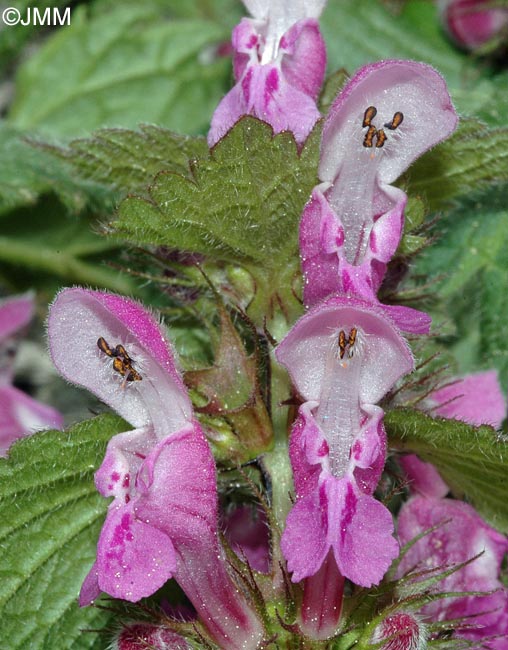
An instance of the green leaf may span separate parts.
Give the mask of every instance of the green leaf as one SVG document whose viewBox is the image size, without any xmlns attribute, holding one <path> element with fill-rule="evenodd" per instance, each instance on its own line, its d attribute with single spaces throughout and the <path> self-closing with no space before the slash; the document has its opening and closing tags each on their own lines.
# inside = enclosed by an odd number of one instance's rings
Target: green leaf
<svg viewBox="0 0 508 650">
<path fill-rule="evenodd" d="M 63 283 L 78 283 L 101 287 L 124 293 L 133 291 L 134 284 L 131 278 L 104 264 L 104 259 L 111 260 L 117 259 L 118 243 L 95 234 L 92 230 L 94 223 L 93 219 L 83 217 L 79 218 L 68 214 L 62 204 L 53 198 L 47 197 L 34 208 L 19 208 L 1 217 L 0 246 L 0 270 L 6 269 L 6 276 L 10 275 L 14 290 L 24 290 L 31 287 L 41 287 L 54 291 Z"/>
<path fill-rule="evenodd" d="M 173 173 L 159 173 L 150 189 L 150 201 L 135 196 L 127 198 L 120 205 L 118 217 L 111 225 L 114 232 L 134 243 L 164 245 L 206 255 L 214 259 L 244 265 L 256 278 L 259 298 L 265 309 L 270 296 L 279 290 L 290 295 L 293 277 L 298 271 L 298 226 L 302 210 L 315 184 L 319 144 L 319 129 L 315 129 L 300 154 L 292 134 L 284 133 L 274 136 L 269 125 L 246 116 L 214 148 L 209 158 L 200 160 L 192 167 L 192 180 Z"/>
<path fill-rule="evenodd" d="M 185 383 L 195 390 L 201 401 L 205 400 L 204 404 L 200 403 L 195 410 L 208 416 L 219 416 L 223 419 L 221 435 L 213 433 L 210 438 L 216 457 L 236 464 L 243 464 L 253 459 L 269 449 L 273 442 L 272 424 L 264 403 L 258 375 L 259 354 L 257 350 L 252 354 L 248 355 L 243 342 L 233 323 L 231 316 L 223 304 L 217 298 L 217 304 L 220 322 L 220 334 L 211 331 L 211 338 L 217 338 L 214 348 L 214 361 L 213 366 L 185 372 Z"/>
<path fill-rule="evenodd" d="M 445 206 L 452 199 L 469 193 L 472 188 L 478 190 L 493 183 L 508 180 L 508 128 L 490 129 L 477 120 L 464 119 L 451 137 L 423 156 L 411 167 L 408 173 L 410 191 L 423 194 L 431 210 L 436 210 Z"/>
<path fill-rule="evenodd" d="M 71 141 L 67 147 L 53 147 L 41 144 L 41 147 L 68 162 L 72 165 L 80 177 L 112 187 L 123 193 L 144 192 L 157 173 L 164 170 L 184 175 L 190 175 L 190 161 L 196 158 L 208 156 L 208 149 L 205 138 L 179 135 L 163 128 L 151 125 L 141 125 L 139 131 L 123 129 L 103 129 L 94 133 L 92 138 Z"/>
<path fill-rule="evenodd" d="M 78 608 L 77 598 L 81 584 L 94 561 L 96 543 L 108 503 L 95 491 L 93 473 L 101 463 L 107 441 L 115 434 L 125 429 L 125 423 L 114 415 L 103 415 L 74 426 L 66 432 L 54 431 L 39 433 L 16 444 L 11 448 L 9 460 L 0 460 L 0 535 L 2 551 L 0 558 L 0 612 L 2 626 L 2 646 L 11 650 L 35 650 L 93 648 L 97 639 L 97 632 L 82 631 L 102 627 L 109 616 L 97 608 Z"/>
<path fill-rule="evenodd" d="M 438 235 L 437 241 L 416 260 L 415 273 L 441 279 L 433 286 L 442 301 L 437 310 L 435 321 L 452 319 L 456 331 L 454 336 L 443 338 L 442 342 L 451 349 L 458 361 L 460 373 L 470 372 L 479 368 L 497 368 L 505 391 L 508 386 L 508 276 L 507 272 L 508 228 L 508 209 L 506 203 L 507 185 L 501 185 L 479 195 L 474 195 L 461 201 L 456 208 L 437 223 Z"/>
<path fill-rule="evenodd" d="M 113 208 L 113 194 L 91 181 L 78 181 L 72 177 L 70 166 L 40 149 L 35 148 L 26 141 L 26 137 L 30 135 L 12 127 L 0 121 L 0 214 L 18 206 L 35 204 L 41 194 L 56 193 L 71 211 L 81 212 L 87 204 L 93 206 L 99 204 Z"/>
<path fill-rule="evenodd" d="M 351 74 L 357 68 L 367 63 L 382 59 L 397 58 L 405 58 L 426 62 L 438 68 L 452 86 L 462 84 L 461 73 L 474 66 L 448 40 L 441 29 L 435 5 L 424 0 L 408 0 L 400 13 L 390 12 L 385 3 L 374 0 L 343 0 L 339 3 L 329 3 L 320 22 L 327 46 L 328 62 L 332 68 L 345 67 Z"/>
<path fill-rule="evenodd" d="M 224 90 L 230 71 L 230 62 L 213 56 L 212 48 L 221 40 L 229 38 L 228 32 L 210 21 L 171 21 L 149 6 L 145 8 L 119 7 L 95 18 L 88 18 L 84 8 L 78 7 L 73 10 L 71 25 L 55 32 L 38 52 L 22 65 L 16 80 L 15 97 L 9 116 L 10 122 L 24 129 L 36 129 L 47 135 L 76 137 L 104 126 L 134 127 L 139 122 L 159 122 L 179 132 L 197 132 L 207 129 L 210 117 Z"/>
<path fill-rule="evenodd" d="M 506 477 L 508 473 L 508 441 L 500 437 L 494 429 L 488 426 L 475 427 L 456 420 L 429 417 L 420 411 L 404 408 L 389 410 L 385 415 L 384 422 L 388 435 L 390 445 L 400 451 L 417 454 L 422 460 L 432 463 L 455 494 L 467 498 L 483 517 L 499 530 L 508 533 L 508 501 L 506 497 Z"/>
<path fill-rule="evenodd" d="M 11 64 L 14 58 L 31 39 L 45 30 L 47 30 L 47 26 L 36 24 L 35 20 L 30 20 L 28 24 L 6 25 L 4 22 L 0 31 L 0 70 L 2 71 Z M 67 0 L 15 0 L 17 1 L 2 5 L 2 9 L 9 7 L 15 7 L 20 13 L 21 19 L 26 23 L 28 18 L 33 16 L 33 9 L 38 8 L 41 16 L 44 16 L 44 12 L 46 8 L 50 8 L 52 13 L 54 9 L 60 8 L 60 15 L 63 19 L 64 13 L 64 7 L 68 4 Z M 30 7 L 31 13 L 26 12 L 28 7 Z"/>
</svg>

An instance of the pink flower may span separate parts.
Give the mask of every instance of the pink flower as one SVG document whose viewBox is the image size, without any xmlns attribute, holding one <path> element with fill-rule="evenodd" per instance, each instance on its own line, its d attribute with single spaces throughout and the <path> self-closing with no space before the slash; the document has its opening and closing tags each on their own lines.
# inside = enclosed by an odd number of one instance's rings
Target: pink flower
<svg viewBox="0 0 508 650">
<path fill-rule="evenodd" d="M 88 604 L 102 592 L 134 602 L 155 592 L 173 576 L 186 593 L 211 635 L 222 648 L 255 648 L 262 634 L 261 624 L 228 574 L 217 531 L 217 499 L 215 467 L 211 452 L 198 422 L 194 419 L 190 400 L 174 361 L 174 355 L 158 323 L 140 304 L 121 296 L 76 288 L 61 291 L 51 308 L 48 325 L 50 348 L 54 363 L 65 378 L 93 392 L 134 426 L 134 430 L 116 435 L 109 442 L 105 458 L 96 475 L 96 486 L 104 497 L 114 497 L 99 538 L 96 562 L 84 582 L 80 596 L 80 605 Z"/>
<path fill-rule="evenodd" d="M 286 130 L 292 131 L 298 143 L 304 141 L 320 116 L 316 101 L 324 76 L 326 61 L 325 46 L 316 20 L 321 12 L 326 0 L 296 0 L 288 3 L 283 0 L 243 0 L 253 18 L 244 18 L 233 30 L 232 43 L 235 51 L 234 66 L 235 86 L 222 100 L 214 113 L 207 142 L 212 146 L 244 115 L 252 115 L 269 123 L 276 133 Z"/>
<path fill-rule="evenodd" d="M 410 571 L 437 568 L 444 570 L 480 555 L 475 560 L 444 578 L 436 585 L 435 590 L 440 592 L 453 591 L 470 591 L 491 592 L 481 596 L 476 595 L 436 600 L 423 608 L 422 613 L 431 620 L 445 621 L 469 616 L 465 623 L 474 628 L 457 631 L 457 635 L 466 639 L 484 641 L 484 647 L 499 650 L 508 648 L 508 640 L 505 634 L 508 629 L 508 592 L 499 579 L 500 570 L 503 557 L 508 550 L 508 539 L 486 524 L 470 505 L 456 500 L 415 497 L 405 504 L 399 515 L 398 531 L 401 544 L 405 544 L 432 527 L 438 527 L 424 536 L 411 546 L 403 558 L 399 570 L 400 574 Z M 490 636 L 501 635 L 497 640 L 486 641 Z"/>
<path fill-rule="evenodd" d="M 35 400 L 17 388 L 12 385 L 13 375 L 13 363 L 16 351 L 14 337 L 32 320 L 34 309 L 34 301 L 31 293 L 0 301 L 0 456 L 6 456 L 10 445 L 17 440 L 41 430 L 49 428 L 59 429 L 63 427 L 63 418 L 56 410 Z"/>
<path fill-rule="evenodd" d="M 508 28 L 508 7 L 494 6 L 491 0 L 439 0 L 439 6 L 442 22 L 453 40 L 460 46 L 468 50 L 474 50 L 486 44 Z"/>
<path fill-rule="evenodd" d="M 492 650 L 508 650 L 508 639 L 503 634 L 508 628 L 508 592 L 498 579 L 503 556 L 508 550 L 508 540 L 496 530 L 487 525 L 476 511 L 468 504 L 443 497 L 447 494 L 448 488 L 432 464 L 422 462 L 415 454 L 401 458 L 401 464 L 410 481 L 410 488 L 420 496 L 411 498 L 403 507 L 399 515 L 398 533 L 402 545 L 434 526 L 439 526 L 436 530 L 426 535 L 410 548 L 401 562 L 400 573 L 414 569 L 447 568 L 470 560 L 480 553 L 480 557 L 440 581 L 435 591 L 495 591 L 487 595 L 437 600 L 421 610 L 432 620 L 444 620 L 472 616 L 466 622 L 476 628 L 457 632 L 458 636 L 472 640 L 483 640 L 498 635 L 483 646 Z M 498 381 L 497 372 L 493 370 L 469 375 L 431 394 L 429 401 L 439 416 L 461 420 L 473 425 L 489 424 L 496 428 L 500 426 L 506 411 L 505 399 Z"/>
<path fill-rule="evenodd" d="M 456 127 L 457 117 L 443 78 L 431 66 L 410 61 L 389 60 L 365 66 L 358 71 L 337 97 L 326 119 L 322 138 L 319 177 L 322 183 L 316 187 L 303 213 L 300 226 L 300 250 L 305 281 L 304 300 L 308 307 L 334 293 L 354 295 L 373 301 L 384 276 L 387 264 L 395 252 L 401 238 L 406 195 L 392 184 L 418 156 L 448 136 Z M 403 330 L 422 333 L 428 330 L 430 320 L 414 310 L 385 307 Z"/>
<path fill-rule="evenodd" d="M 282 539 L 282 549 L 295 582 L 318 573 L 328 555 L 332 553 L 340 574 L 365 587 L 379 582 L 399 550 L 393 535 L 393 524 L 390 512 L 372 496 L 384 466 L 386 446 L 382 409 L 375 405 L 399 378 L 413 368 L 413 359 L 406 342 L 381 309 L 356 298 L 334 297 L 313 309 L 299 320 L 276 350 L 277 360 L 287 368 L 295 386 L 304 400 L 291 434 L 290 450 L 297 500 L 288 517 Z"/>
<path fill-rule="evenodd" d="M 505 416 L 506 410 L 506 403 L 495 369 L 469 375 L 433 392 L 429 397 L 428 404 L 436 415 L 447 418 L 457 419 L 476 426 L 487 424 L 499 429 Z M 414 453 L 401 457 L 399 461 L 409 481 L 412 490 L 423 496 L 440 498 L 445 497 L 449 490 L 436 469 L 432 464 L 423 462 Z"/>
</svg>

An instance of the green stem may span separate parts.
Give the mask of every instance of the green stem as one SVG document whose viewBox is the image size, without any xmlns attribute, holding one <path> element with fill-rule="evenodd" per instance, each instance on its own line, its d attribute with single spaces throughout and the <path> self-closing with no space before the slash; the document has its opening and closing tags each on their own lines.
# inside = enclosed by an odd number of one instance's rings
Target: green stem
<svg viewBox="0 0 508 650">
<path fill-rule="evenodd" d="M 273 449 L 264 455 L 262 459 L 264 470 L 270 476 L 272 508 L 279 532 L 284 530 L 286 518 L 292 506 L 290 495 L 294 490 L 292 473 L 288 451 L 288 424 L 289 407 L 280 405 L 291 395 L 291 385 L 286 371 L 277 363 L 273 349 L 270 355 L 271 371 L 271 412 L 274 440 Z M 284 562 L 278 539 L 274 539 L 272 551 L 273 581 L 273 588 L 275 592 L 282 596 L 285 590 L 283 576 L 279 568 Z M 287 329 L 287 323 L 280 313 L 277 318 L 272 320 L 269 324 L 270 330 L 278 339 L 278 335 Z"/>
<path fill-rule="evenodd" d="M 272 362 L 272 381 L 271 394 L 272 420 L 274 436 L 274 445 L 273 450 L 264 455 L 263 461 L 265 469 L 270 476 L 272 489 L 272 505 L 277 522 L 281 530 L 284 528 L 286 518 L 291 506 L 290 494 L 293 490 L 293 481 L 288 452 L 288 407 L 279 405 L 290 397 L 290 383 L 286 372 L 276 361 L 272 352 L 271 358 Z"/>
<path fill-rule="evenodd" d="M 82 261 L 64 252 L 50 249 L 38 245 L 16 241 L 10 238 L 0 237 L 0 260 L 37 271 L 47 272 L 63 278 L 68 282 L 73 282 L 106 288 L 124 293 L 132 291 L 132 286 L 128 279 L 119 275 L 115 275 L 110 271 Z"/>
</svg>

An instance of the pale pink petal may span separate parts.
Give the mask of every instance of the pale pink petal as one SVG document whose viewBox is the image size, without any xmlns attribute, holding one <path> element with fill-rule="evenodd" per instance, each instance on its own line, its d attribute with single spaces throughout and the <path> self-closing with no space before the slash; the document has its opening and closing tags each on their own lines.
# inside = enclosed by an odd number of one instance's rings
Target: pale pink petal
<svg viewBox="0 0 508 650">
<path fill-rule="evenodd" d="M 506 415 L 506 401 L 498 379 L 497 371 L 491 370 L 465 376 L 450 385 L 433 392 L 430 399 L 434 405 L 434 413 L 443 417 L 458 419 L 473 425 L 489 424 L 495 428 L 499 428 Z"/>
<path fill-rule="evenodd" d="M 376 166 L 376 176 L 381 183 L 391 184 L 416 158 L 452 133 L 456 126 L 458 118 L 453 106 L 444 80 L 438 72 L 426 64 L 403 60 L 386 60 L 365 66 L 359 70 L 339 94 L 331 108 L 324 127 L 319 176 L 322 181 L 334 182 L 341 174 L 343 166 L 351 166 L 354 159 L 358 176 L 367 174 L 371 164 Z M 371 122 L 378 130 L 391 122 L 396 112 L 403 112 L 403 121 L 397 129 L 389 132 L 387 142 L 375 152 L 375 158 L 371 159 L 372 150 L 363 147 L 365 129 L 362 125 L 366 109 L 373 105 L 378 112 Z"/>
<path fill-rule="evenodd" d="M 399 462 L 406 476 L 410 489 L 418 494 L 426 497 L 441 498 L 445 497 L 450 490 L 434 466 L 430 463 L 423 462 L 414 454 L 400 456 Z"/>
<path fill-rule="evenodd" d="M 385 313 L 397 326 L 401 331 L 416 334 L 428 334 L 430 330 L 431 318 L 427 313 L 411 308 L 405 306 L 395 305 L 384 305 L 380 305 Z"/>
<path fill-rule="evenodd" d="M 0 387 L 0 456 L 6 456 L 10 445 L 18 439 L 29 436 L 44 429 L 63 429 L 63 416 L 53 408 L 35 400 L 14 386 L 6 385 Z"/>
<path fill-rule="evenodd" d="M 316 20 L 302 20 L 292 26 L 281 38 L 280 47 L 287 55 L 282 58 L 281 67 L 283 75 L 290 85 L 316 100 L 320 91 L 325 74 L 326 64 L 326 47 Z"/>
<path fill-rule="evenodd" d="M 9 298 L 0 301 L 0 342 L 6 339 L 20 329 L 28 324 L 31 320 L 34 314 L 35 307 L 33 294 L 30 292 L 23 295 Z"/>
<path fill-rule="evenodd" d="M 51 356 L 58 370 L 68 381 L 88 389 L 137 428 L 153 424 L 159 439 L 185 425 L 191 415 L 191 404 L 174 361 L 174 356 L 159 324 L 139 303 L 122 296 L 77 288 L 62 290 L 49 310 L 48 329 Z M 142 380 L 129 381 L 113 368 L 113 359 L 98 348 L 98 340 L 102 337 L 112 349 L 119 344 L 123 345 L 133 362 L 133 366 Z"/>
<path fill-rule="evenodd" d="M 380 400 L 383 396 L 400 377 L 413 369 L 413 359 L 407 344 L 391 321 L 385 316 L 382 310 L 361 300 L 350 297 L 333 297 L 312 309 L 298 321 L 276 350 L 276 356 L 279 362 L 287 368 L 294 384 L 305 401 L 313 400 L 319 402 L 326 375 L 326 361 L 333 352 L 337 353 L 337 340 L 340 329 L 348 334 L 353 327 L 363 332 L 356 357 L 361 360 L 355 394 L 360 403 L 373 404 Z"/>
<path fill-rule="evenodd" d="M 100 596 L 101 592 L 98 582 L 98 575 L 97 564 L 95 561 L 82 584 L 78 601 L 80 608 L 91 604 Z"/>
</svg>

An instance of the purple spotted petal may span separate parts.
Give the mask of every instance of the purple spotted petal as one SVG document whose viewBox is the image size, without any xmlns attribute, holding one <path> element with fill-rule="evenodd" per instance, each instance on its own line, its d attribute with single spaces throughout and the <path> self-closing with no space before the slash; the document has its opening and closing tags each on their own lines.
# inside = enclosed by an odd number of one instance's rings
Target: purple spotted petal
<svg viewBox="0 0 508 650">
<path fill-rule="evenodd" d="M 341 200 L 347 201 L 350 221 L 344 219 L 345 212 L 334 208 L 331 201 L 335 188 L 325 191 L 324 184 L 322 189 L 316 188 L 309 203 L 305 206 L 300 225 L 300 245 L 302 268 L 305 277 L 304 298 L 306 306 L 311 306 L 332 293 L 353 294 L 373 301 L 385 274 L 387 264 L 397 249 L 403 229 L 403 213 L 407 198 L 401 190 L 387 186 L 382 189 L 377 186 L 375 199 L 363 194 L 365 187 L 357 197 L 345 193 L 345 189 L 341 188 Z"/>
<path fill-rule="evenodd" d="M 405 544 L 421 533 L 435 526 L 436 530 L 424 536 L 413 545 L 403 557 L 399 570 L 401 574 L 413 569 L 445 568 L 464 562 L 480 554 L 477 559 L 440 581 L 435 588 L 440 591 L 474 591 L 495 592 L 484 596 L 461 597 L 435 601 L 424 608 L 424 612 L 433 620 L 453 619 L 463 616 L 475 616 L 466 622 L 485 628 L 460 633 L 464 638 L 481 639 L 491 634 L 506 632 L 508 620 L 506 609 L 508 593 L 498 578 L 504 554 L 508 551 L 508 539 L 486 524 L 470 505 L 456 500 L 415 497 L 404 505 L 399 515 L 398 532 L 401 544 Z"/>
<path fill-rule="evenodd" d="M 323 501 L 325 497 L 318 488 L 296 501 L 286 520 L 286 525 L 281 540 L 281 547 L 283 554 L 287 561 L 288 571 L 292 573 L 292 581 L 297 582 L 318 572 L 330 548 L 327 538 L 327 504 Z"/>
<path fill-rule="evenodd" d="M 389 511 L 372 497 L 359 494 L 349 479 L 338 479 L 329 475 L 324 477 L 319 488 L 299 499 L 287 517 L 286 525 L 281 542 L 282 551 L 288 562 L 288 571 L 293 572 L 292 580 L 296 582 L 316 574 L 320 569 L 330 549 L 332 549 L 340 574 L 361 586 L 370 586 L 379 582 L 398 553 L 398 545 L 393 536 L 393 521 Z"/>
<path fill-rule="evenodd" d="M 227 572 L 225 559 L 218 540 L 217 519 L 217 500 L 215 467 L 212 455 L 199 426 L 195 424 L 191 430 L 183 431 L 161 443 L 140 471 L 138 479 L 141 495 L 136 504 L 137 515 L 167 534 L 175 546 L 177 563 L 175 578 L 184 591 L 212 635 L 221 646 L 236 650 L 256 648 L 262 636 L 262 629 L 259 622 Z"/>
<path fill-rule="evenodd" d="M 216 478 L 213 457 L 200 426 L 193 418 L 190 400 L 176 367 L 172 351 L 155 319 L 139 303 L 117 295 L 81 289 L 69 289 L 61 292 L 50 310 L 48 329 L 52 356 L 56 366 L 67 379 L 90 390 L 114 408 L 137 428 L 113 437 L 109 442 L 105 458 L 96 475 L 96 487 L 106 497 L 113 497 L 98 543 L 96 562 L 85 580 L 80 597 L 81 606 L 90 603 L 102 590 L 113 596 L 134 602 L 153 593 L 173 576 L 180 583 L 210 633 L 222 646 L 237 650 L 255 650 L 263 634 L 259 620 L 227 572 L 226 561 L 218 539 Z"/>
<path fill-rule="evenodd" d="M 78 288 L 63 290 L 57 297 L 50 310 L 48 325 L 50 351 L 56 367 L 67 380 L 91 391 L 137 428 L 145 426 L 152 423 L 159 439 L 184 426 L 191 417 L 191 404 L 175 364 L 172 351 L 155 319 L 138 303 L 122 296 Z M 142 379 L 129 381 L 113 368 L 114 359 L 98 348 L 98 340 L 101 336 L 112 349 L 122 344 L 132 360 L 133 367 Z"/>
<path fill-rule="evenodd" d="M 385 464 L 387 443 L 385 430 L 383 424 L 383 412 L 381 408 L 369 405 L 363 405 L 362 409 L 366 415 L 359 432 L 352 445 L 350 456 L 350 465 L 358 488 L 365 494 L 373 494 L 379 482 Z"/>
<path fill-rule="evenodd" d="M 381 307 L 355 298 L 336 296 L 318 305 L 299 320 L 276 350 L 277 360 L 287 368 L 295 386 L 306 401 L 301 407 L 291 433 L 290 451 L 297 501 L 287 518 L 281 546 L 294 582 L 306 579 L 307 594 L 317 593 L 313 586 L 329 552 L 333 551 L 339 576 L 348 578 L 362 586 L 370 586 L 379 582 L 398 553 L 398 545 L 393 536 L 393 524 L 390 512 L 372 496 L 383 470 L 386 452 L 386 436 L 382 422 L 384 412 L 376 404 L 401 375 L 412 370 L 413 360 L 406 343 Z M 329 598 L 318 602 L 306 602 L 310 612 L 328 611 Z M 311 634 L 328 634 L 328 627 L 317 626 Z M 339 581 L 329 589 L 334 593 L 339 593 Z"/>
<path fill-rule="evenodd" d="M 155 592 L 172 576 L 176 568 L 176 557 L 171 539 L 157 527 L 145 523 L 137 518 L 133 509 L 134 503 L 123 505 L 112 503 L 98 541 L 96 570 L 98 574 L 98 585 L 101 590 L 114 597 L 134 602 Z"/>
<path fill-rule="evenodd" d="M 8 385 L 0 386 L 0 456 L 6 456 L 9 448 L 12 443 L 19 439 L 45 429 L 61 429 L 63 425 L 63 417 L 59 412 L 52 408 L 35 400 L 15 387 Z"/>
<path fill-rule="evenodd" d="M 324 78 L 326 63 L 325 45 L 316 20 L 325 2 L 290 2 L 275 2 L 267 4 L 261 2 L 251 2 L 247 5 L 256 19 L 243 18 L 233 31 L 232 43 L 235 53 L 233 63 L 236 84 L 220 103 L 212 117 L 208 140 L 210 146 L 214 146 L 242 115 L 251 115 L 268 122 L 276 133 L 287 130 L 293 133 L 297 142 L 302 143 L 307 137 L 320 116 L 315 102 Z"/>
<path fill-rule="evenodd" d="M 269 123 L 277 134 L 283 131 L 291 131 L 294 135 L 297 142 L 303 142 L 311 131 L 320 116 L 313 99 L 287 82 L 277 66 L 264 65 L 250 67 L 241 81 L 226 95 L 217 108 L 212 119 L 209 140 L 210 147 L 216 143 L 233 125 L 242 115 L 251 115 Z"/>
<path fill-rule="evenodd" d="M 379 583 L 399 552 L 399 546 L 393 535 L 394 529 L 392 516 L 389 510 L 372 496 L 358 494 L 353 484 L 346 479 L 338 479 L 331 477 L 326 480 L 328 508 L 328 536 L 333 548 L 338 567 L 341 574 L 356 584 L 367 587 Z"/>
<path fill-rule="evenodd" d="M 289 451 L 293 472 L 296 494 L 301 497 L 317 489 L 320 473 L 329 454 L 329 448 L 324 436 L 312 414 L 312 410 L 318 406 L 318 402 L 305 402 L 299 409 L 298 415 L 293 425 L 291 433 Z"/>
</svg>

